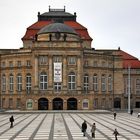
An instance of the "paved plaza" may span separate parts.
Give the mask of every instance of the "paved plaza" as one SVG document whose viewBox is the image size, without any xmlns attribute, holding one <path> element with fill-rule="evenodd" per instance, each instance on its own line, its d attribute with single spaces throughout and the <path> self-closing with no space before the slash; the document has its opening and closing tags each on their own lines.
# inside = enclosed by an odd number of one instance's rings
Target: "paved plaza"
<svg viewBox="0 0 140 140">
<path fill-rule="evenodd" d="M 140 118 L 137 118 L 137 114 L 135 113 L 131 116 L 130 114 L 126 113 L 117 113 L 117 117 L 115 121 L 112 113 L 101 113 L 85 112 L 87 113 L 79 112 L 39 112 L 33 113 L 31 112 L 15 113 L 10 112 L 12 113 L 6 113 L 8 114 L 2 113 L 0 115 L 0 140 L 94 140 L 91 136 L 91 131 L 90 133 L 91 125 L 94 121 L 95 122 L 97 127 L 96 132 L 96 136 L 95 140 L 115 140 L 113 133 L 113 131 L 116 127 L 120 135 L 118 136 L 118 140 L 140 140 Z M 81 129 L 81 125 L 84 120 L 86 120 L 88 125 L 86 136 L 84 138 Z M 12 114 L 13 115 L 15 120 L 13 128 L 10 128 L 9 118 Z"/>
</svg>

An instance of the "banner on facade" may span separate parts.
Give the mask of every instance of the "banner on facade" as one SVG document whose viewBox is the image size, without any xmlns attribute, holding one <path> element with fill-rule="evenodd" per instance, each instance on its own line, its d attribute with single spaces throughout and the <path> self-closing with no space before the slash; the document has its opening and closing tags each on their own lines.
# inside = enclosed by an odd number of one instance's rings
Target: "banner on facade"
<svg viewBox="0 0 140 140">
<path fill-rule="evenodd" d="M 54 63 L 54 82 L 62 82 L 62 63 L 58 62 L 56 63 Z"/>
</svg>

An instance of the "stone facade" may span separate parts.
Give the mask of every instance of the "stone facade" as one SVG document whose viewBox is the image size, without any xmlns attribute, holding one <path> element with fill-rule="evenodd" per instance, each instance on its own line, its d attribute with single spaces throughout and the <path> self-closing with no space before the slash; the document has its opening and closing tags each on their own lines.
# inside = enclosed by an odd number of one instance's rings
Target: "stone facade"
<svg viewBox="0 0 140 140">
<path fill-rule="evenodd" d="M 25 36 L 22 38 L 23 42 L 23 48 L 18 49 L 0 50 L 0 61 L 1 65 L 0 70 L 1 76 L 0 80 L 1 84 L 0 94 L 1 108 L 4 109 L 38 110 L 78 110 L 111 109 L 127 109 L 128 100 L 127 99 L 128 95 L 126 91 L 128 84 L 126 86 L 126 80 L 128 76 L 128 72 L 124 66 L 124 56 L 120 48 L 116 50 L 98 50 L 91 47 L 91 43 L 92 39 L 90 38 L 86 29 L 80 25 L 80 29 L 74 28 L 74 24 L 70 25 L 76 30 L 74 31 L 81 30 L 79 34 L 74 32 L 71 28 L 63 26 L 64 23 L 53 25 L 53 29 L 49 29 L 49 33 L 47 26 L 54 23 L 45 24 L 39 21 L 34 25 L 27 29 Z M 131 98 L 131 108 L 140 107 L 139 84 L 140 74 L 139 76 L 140 70 L 138 66 L 137 69 L 133 68 L 133 73 L 131 75 L 134 82 L 131 90 L 133 94 Z M 43 24 L 33 36 L 28 37 L 29 31 L 34 29 L 36 24 Z M 56 12 L 60 13 L 60 17 L 62 18 L 61 12 L 65 13 L 65 10 L 55 10 L 51 18 L 53 18 Z M 42 33 L 40 30 L 42 27 L 46 26 Z M 54 28 L 60 29 L 56 32 Z M 72 21 L 76 24 L 78 22 Z"/>
</svg>

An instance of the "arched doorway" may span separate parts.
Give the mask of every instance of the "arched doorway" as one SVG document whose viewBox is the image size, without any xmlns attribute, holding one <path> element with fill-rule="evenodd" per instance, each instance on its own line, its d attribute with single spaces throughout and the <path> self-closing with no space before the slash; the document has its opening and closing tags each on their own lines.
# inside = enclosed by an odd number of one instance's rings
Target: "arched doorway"
<svg viewBox="0 0 140 140">
<path fill-rule="evenodd" d="M 121 108 L 121 99 L 119 98 L 115 98 L 114 101 L 114 108 L 122 109 Z"/>
<path fill-rule="evenodd" d="M 73 98 L 69 98 L 67 101 L 67 110 L 77 110 L 77 99 Z"/>
<path fill-rule="evenodd" d="M 53 101 L 53 110 L 63 110 L 63 100 L 60 98 L 54 98 Z"/>
<path fill-rule="evenodd" d="M 38 110 L 48 110 L 48 99 L 44 98 L 40 98 L 38 101 Z"/>
</svg>

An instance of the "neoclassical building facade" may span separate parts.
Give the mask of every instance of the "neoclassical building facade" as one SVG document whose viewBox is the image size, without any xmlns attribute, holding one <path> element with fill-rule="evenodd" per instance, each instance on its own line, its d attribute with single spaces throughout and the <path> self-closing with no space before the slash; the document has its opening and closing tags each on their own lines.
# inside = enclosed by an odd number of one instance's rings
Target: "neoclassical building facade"
<svg viewBox="0 0 140 140">
<path fill-rule="evenodd" d="M 123 51 L 119 48 L 110 50 L 99 50 L 91 47 L 92 38 L 89 36 L 87 28 L 77 22 L 76 17 L 77 17 L 76 13 L 73 14 L 66 12 L 65 8 L 63 9 L 51 9 L 49 6 L 49 11 L 42 14 L 38 13 L 38 21 L 28 27 L 25 34 L 22 39 L 23 43 L 23 47 L 18 49 L 0 49 L 0 85 L 1 83 L 0 92 L 0 105 L 1 109 L 39 110 L 83 110 L 106 109 L 128 109 L 128 90 L 131 94 L 130 99 L 130 104 L 131 108 L 140 108 L 140 61 L 135 57 Z"/>
</svg>

